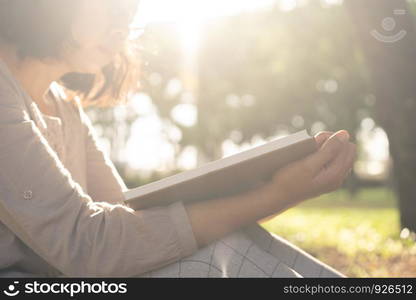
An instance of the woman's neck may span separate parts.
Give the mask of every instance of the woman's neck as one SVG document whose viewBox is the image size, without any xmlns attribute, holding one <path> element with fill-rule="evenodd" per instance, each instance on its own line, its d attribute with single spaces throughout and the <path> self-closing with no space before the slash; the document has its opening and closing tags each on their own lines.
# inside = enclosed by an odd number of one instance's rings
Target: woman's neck
<svg viewBox="0 0 416 300">
<path fill-rule="evenodd" d="M 43 97 L 52 82 L 57 80 L 66 73 L 64 65 L 54 60 L 49 59 L 47 60 L 39 60 L 30 58 L 26 58 L 22 60 L 18 59 L 16 52 L 9 48 L 4 47 L 0 47 L 0 57 L 7 66 L 15 78 L 17 79 L 24 89 L 38 105 L 40 107 L 45 107 Z"/>
</svg>

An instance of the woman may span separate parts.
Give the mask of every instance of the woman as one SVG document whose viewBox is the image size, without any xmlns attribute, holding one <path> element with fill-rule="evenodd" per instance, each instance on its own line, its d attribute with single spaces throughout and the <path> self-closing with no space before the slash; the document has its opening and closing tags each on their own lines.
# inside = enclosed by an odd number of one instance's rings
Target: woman
<svg viewBox="0 0 416 300">
<path fill-rule="evenodd" d="M 296 271 L 296 266 L 318 266 L 317 272 L 308 275 L 341 275 L 279 238 L 271 236 L 255 226 L 243 227 L 266 217 L 276 214 L 307 199 L 339 188 L 352 165 L 355 154 L 355 145 L 349 142 L 347 131 L 321 133 L 314 137 L 320 147 L 317 152 L 278 171 L 270 182 L 245 194 L 193 204 L 176 203 L 169 206 L 135 211 L 123 205 L 123 193 L 127 189 L 110 160 L 97 145 L 97 136 L 82 106 L 89 104 L 115 103 L 137 86 L 130 84 L 134 71 L 129 62 L 129 50 L 126 39 L 129 25 L 135 12 L 138 0 L 37 0 L 0 0 L 0 245 L 0 268 L 2 276 L 226 276 L 300 276 L 309 274 Z M 264 263 L 263 273 L 250 270 Z"/>
</svg>

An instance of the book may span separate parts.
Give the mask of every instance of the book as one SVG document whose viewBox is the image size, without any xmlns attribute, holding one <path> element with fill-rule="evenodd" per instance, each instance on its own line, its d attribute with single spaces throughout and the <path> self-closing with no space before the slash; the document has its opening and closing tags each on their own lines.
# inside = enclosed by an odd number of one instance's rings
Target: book
<svg viewBox="0 0 416 300">
<path fill-rule="evenodd" d="M 124 192 L 125 204 L 135 210 L 144 209 L 157 206 L 165 206 L 178 201 L 186 202 L 197 201 L 203 201 L 215 198 L 224 197 L 246 192 L 271 179 L 278 169 L 289 163 L 300 159 L 317 150 L 317 145 L 314 139 L 305 129 L 296 133 L 283 137 L 277 138 L 264 144 L 202 165 L 193 169 L 176 174 Z"/>
</svg>

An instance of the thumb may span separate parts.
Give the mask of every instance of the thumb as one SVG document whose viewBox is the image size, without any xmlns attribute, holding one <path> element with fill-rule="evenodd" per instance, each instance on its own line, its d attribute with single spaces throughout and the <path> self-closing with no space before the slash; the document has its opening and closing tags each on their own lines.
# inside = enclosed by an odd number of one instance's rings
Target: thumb
<svg viewBox="0 0 416 300">
<path fill-rule="evenodd" d="M 343 147 L 349 139 L 349 135 L 347 131 L 342 130 L 333 134 L 323 143 L 322 147 L 315 152 L 305 158 L 304 162 L 307 169 L 311 171 L 315 175 L 323 166 L 336 157 L 339 152 Z"/>
<path fill-rule="evenodd" d="M 334 132 L 328 131 L 320 131 L 314 136 L 316 143 L 318 147 L 317 146 L 318 150 L 322 145 L 330 136 L 334 134 Z"/>
</svg>

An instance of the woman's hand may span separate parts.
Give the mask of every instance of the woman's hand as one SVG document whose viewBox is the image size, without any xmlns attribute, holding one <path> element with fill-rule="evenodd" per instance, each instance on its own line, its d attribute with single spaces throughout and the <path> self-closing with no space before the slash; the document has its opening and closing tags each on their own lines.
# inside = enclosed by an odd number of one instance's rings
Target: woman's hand
<svg viewBox="0 0 416 300">
<path fill-rule="evenodd" d="M 287 201 L 287 206 L 292 206 L 297 204 L 304 200 L 326 193 L 333 191 L 341 187 L 345 179 L 348 175 L 353 165 L 356 155 L 356 145 L 349 141 L 349 135 L 347 131 L 342 130 L 335 133 L 329 132 L 321 132 L 314 136 L 318 146 L 317 151 L 298 161 L 291 163 L 277 171 L 272 178 L 271 182 L 267 183 L 264 190 L 268 198 Z"/>
<path fill-rule="evenodd" d="M 207 245 L 211 242 L 245 225 L 258 221 L 263 221 L 306 199 L 334 190 L 341 185 L 354 160 L 355 154 L 355 145 L 347 141 L 349 137 L 346 131 L 334 133 L 328 132 L 323 132 L 314 136 L 319 149 L 314 153 L 301 160 L 290 164 L 278 170 L 274 175 L 272 180 L 265 183 L 261 186 L 245 193 L 203 201 L 189 203 L 185 205 L 195 237 L 199 246 Z M 344 141 L 338 140 L 343 136 Z"/>
</svg>

